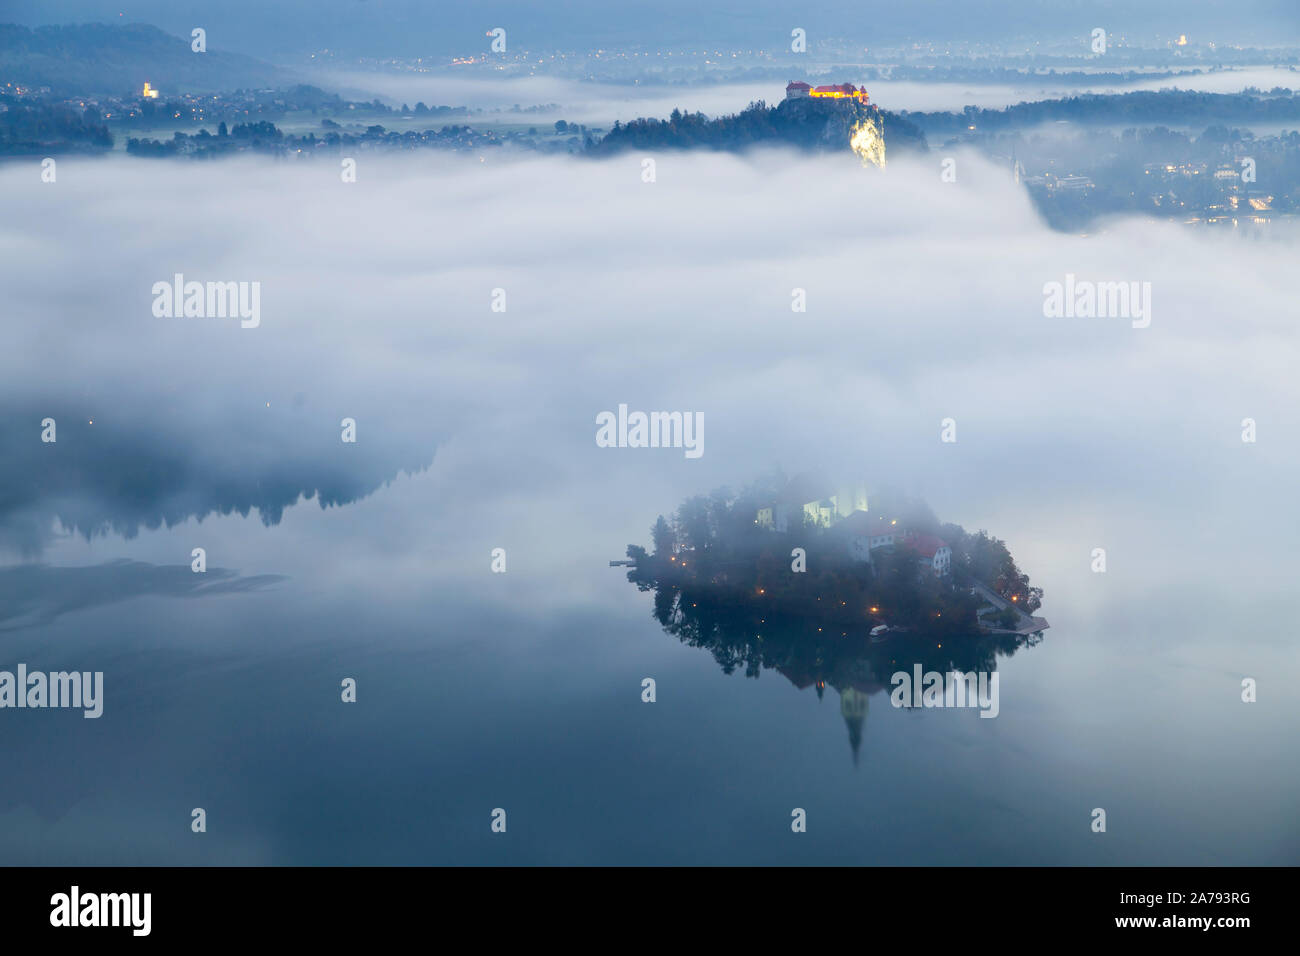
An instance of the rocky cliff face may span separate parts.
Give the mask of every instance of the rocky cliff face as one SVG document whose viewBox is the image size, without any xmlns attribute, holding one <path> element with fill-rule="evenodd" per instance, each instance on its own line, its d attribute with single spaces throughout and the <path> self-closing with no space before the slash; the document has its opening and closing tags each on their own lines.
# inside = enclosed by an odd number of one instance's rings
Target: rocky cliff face
<svg viewBox="0 0 1300 956">
<path fill-rule="evenodd" d="M 774 110 L 778 127 L 789 132 L 788 141 L 805 147 L 828 150 L 848 149 L 856 131 L 866 124 L 873 124 L 883 137 L 886 152 L 915 150 L 924 151 L 928 149 L 923 133 L 916 126 L 890 113 L 851 99 L 842 100 L 802 97 L 784 100 Z"/>
</svg>

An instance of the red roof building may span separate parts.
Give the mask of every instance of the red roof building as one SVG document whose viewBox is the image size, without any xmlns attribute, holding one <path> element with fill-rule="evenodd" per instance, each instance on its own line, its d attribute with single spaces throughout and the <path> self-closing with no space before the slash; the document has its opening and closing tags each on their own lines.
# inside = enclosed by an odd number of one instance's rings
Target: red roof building
<svg viewBox="0 0 1300 956">
<path fill-rule="evenodd" d="M 940 549 L 948 547 L 945 541 L 933 535 L 918 535 L 910 539 L 909 543 L 911 547 L 924 557 L 933 558 Z"/>
<path fill-rule="evenodd" d="M 908 538 L 906 544 L 920 556 L 922 563 L 938 574 L 947 573 L 951 564 L 951 549 L 945 541 L 933 535 L 916 535 Z"/>
</svg>

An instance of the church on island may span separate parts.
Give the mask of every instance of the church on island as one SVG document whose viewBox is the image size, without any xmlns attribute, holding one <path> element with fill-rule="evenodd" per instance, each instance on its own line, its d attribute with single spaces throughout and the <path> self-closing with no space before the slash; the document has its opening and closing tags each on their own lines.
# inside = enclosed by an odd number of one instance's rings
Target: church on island
<svg viewBox="0 0 1300 956">
<path fill-rule="evenodd" d="M 834 484 L 816 476 L 804 474 L 791 479 L 782 492 L 771 504 L 757 509 L 755 524 L 776 533 L 788 533 L 806 527 L 834 530 L 845 535 L 849 556 L 856 561 L 870 563 L 872 551 L 882 548 L 904 548 L 914 553 L 922 569 L 940 575 L 947 574 L 951 568 L 952 549 L 942 538 L 927 534 L 918 534 L 899 525 L 898 520 L 870 514 L 865 483 Z"/>
</svg>

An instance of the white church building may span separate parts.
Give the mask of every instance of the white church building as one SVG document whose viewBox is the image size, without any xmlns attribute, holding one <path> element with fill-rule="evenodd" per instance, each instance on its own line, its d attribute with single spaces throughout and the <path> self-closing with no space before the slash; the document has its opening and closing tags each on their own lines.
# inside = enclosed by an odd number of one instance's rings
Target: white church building
<svg viewBox="0 0 1300 956">
<path fill-rule="evenodd" d="M 769 506 L 758 509 L 755 520 L 759 526 L 782 533 L 797 529 L 806 523 L 819 527 L 830 527 L 833 523 L 858 513 L 865 513 L 869 510 L 865 482 L 831 485 L 806 476 L 798 476 L 790 481 L 778 499 Z"/>
</svg>

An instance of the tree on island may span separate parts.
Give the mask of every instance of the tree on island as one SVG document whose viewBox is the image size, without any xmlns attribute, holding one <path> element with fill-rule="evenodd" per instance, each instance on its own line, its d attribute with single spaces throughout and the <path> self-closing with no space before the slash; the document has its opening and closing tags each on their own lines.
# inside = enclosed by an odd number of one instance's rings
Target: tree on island
<svg viewBox="0 0 1300 956">
<path fill-rule="evenodd" d="M 672 528 L 661 514 L 651 529 L 651 535 L 655 556 L 666 556 L 675 553 L 676 536 Z"/>
<path fill-rule="evenodd" d="M 698 552 L 706 551 L 712 542 L 712 529 L 710 500 L 702 495 L 697 495 L 685 500 L 679 507 L 676 516 L 676 526 L 682 543 Z"/>
</svg>

